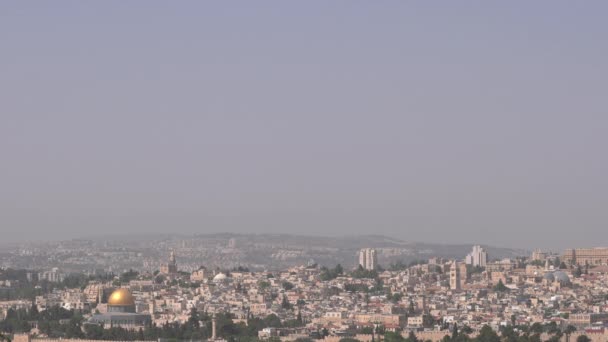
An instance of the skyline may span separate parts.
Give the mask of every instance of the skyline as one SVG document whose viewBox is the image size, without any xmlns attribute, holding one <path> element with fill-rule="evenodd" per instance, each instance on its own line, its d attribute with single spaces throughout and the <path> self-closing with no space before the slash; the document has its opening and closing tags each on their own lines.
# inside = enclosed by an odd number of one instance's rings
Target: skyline
<svg viewBox="0 0 608 342">
<path fill-rule="evenodd" d="M 528 247 L 520 245 L 496 245 L 473 242 L 452 242 L 409 240 L 400 238 L 386 234 L 309 234 L 303 233 L 299 234 L 254 232 L 246 233 L 238 233 L 226 231 L 187 233 L 181 232 L 135 233 L 131 232 L 125 233 L 115 233 L 91 235 L 77 235 L 65 238 L 35 238 L 13 241 L 0 241 L 0 248 L 13 248 L 17 246 L 40 245 L 82 241 L 93 241 L 97 242 L 104 241 L 112 242 L 120 241 L 127 244 L 131 241 L 136 244 L 142 241 L 164 238 L 168 241 L 176 241 L 193 237 L 200 238 L 208 237 L 215 238 L 225 236 L 240 238 L 253 236 L 258 237 L 266 236 L 276 238 L 283 237 L 289 239 L 295 238 L 308 239 L 322 239 L 326 238 L 335 239 L 340 238 L 352 240 L 381 238 L 399 244 L 415 246 L 422 246 L 426 245 L 452 247 L 472 247 L 493 248 L 513 251 L 519 256 L 524 257 L 537 251 L 559 255 L 568 250 L 584 248 L 597 249 L 606 249 L 608 246 L 595 245 L 591 246 L 567 246 L 563 248 L 553 248 L 549 247 L 541 248 L 537 246 Z M 371 243 L 372 248 L 383 248 Z M 494 258 L 495 261 L 501 258 Z"/>
<path fill-rule="evenodd" d="M 607 246 L 608 198 L 608 143 L 605 86 L 608 74 L 608 46 L 600 43 L 608 33 L 605 2 L 572 3 L 563 1 L 495 4 L 365 3 L 331 2 L 241 4 L 184 2 L 179 6 L 158 2 L 37 3 L 23 1 L 0 3 L 0 231 L 5 242 L 116 234 L 233 232 L 314 235 L 364 235 L 371 232 L 411 241 L 478 244 L 529 249 Z"/>
</svg>

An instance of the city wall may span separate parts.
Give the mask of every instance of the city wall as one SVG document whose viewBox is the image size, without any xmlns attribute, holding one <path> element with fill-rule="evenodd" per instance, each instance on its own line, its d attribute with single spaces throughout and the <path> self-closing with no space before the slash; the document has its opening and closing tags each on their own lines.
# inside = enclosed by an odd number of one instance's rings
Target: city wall
<svg viewBox="0 0 608 342">
<path fill-rule="evenodd" d="M 12 342 L 109 342 L 107 341 L 97 340 L 75 339 L 61 339 L 39 338 L 35 338 L 28 334 L 15 334 Z M 155 340 L 153 341 L 112 341 L 115 342 L 158 342 Z"/>
</svg>

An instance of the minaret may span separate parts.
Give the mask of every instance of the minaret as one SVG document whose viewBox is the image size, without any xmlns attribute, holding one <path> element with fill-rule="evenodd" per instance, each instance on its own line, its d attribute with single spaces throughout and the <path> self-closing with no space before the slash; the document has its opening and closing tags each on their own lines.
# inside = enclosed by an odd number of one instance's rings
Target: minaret
<svg viewBox="0 0 608 342">
<path fill-rule="evenodd" d="M 177 273 L 177 264 L 174 250 L 172 250 L 170 254 L 169 261 L 169 273 L 173 274 L 176 273 Z"/>
<path fill-rule="evenodd" d="M 216 320 L 215 313 L 212 318 L 212 333 L 211 340 L 216 340 L 217 336 L 216 335 Z"/>
</svg>

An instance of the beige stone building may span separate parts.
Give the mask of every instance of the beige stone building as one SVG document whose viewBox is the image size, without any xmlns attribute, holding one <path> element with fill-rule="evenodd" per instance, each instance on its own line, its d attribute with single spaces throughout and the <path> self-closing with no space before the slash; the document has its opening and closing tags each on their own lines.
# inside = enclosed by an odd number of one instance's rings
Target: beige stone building
<svg viewBox="0 0 608 342">
<path fill-rule="evenodd" d="M 587 248 L 567 249 L 563 256 L 563 261 L 568 264 L 576 264 L 583 265 L 587 264 L 592 265 L 608 265 L 608 247 L 603 247 L 599 248 Z"/>
</svg>

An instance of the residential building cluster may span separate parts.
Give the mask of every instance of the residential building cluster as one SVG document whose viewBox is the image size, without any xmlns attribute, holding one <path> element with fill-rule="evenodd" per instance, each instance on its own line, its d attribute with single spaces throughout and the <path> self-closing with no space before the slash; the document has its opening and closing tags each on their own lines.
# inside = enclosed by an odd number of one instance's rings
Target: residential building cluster
<svg viewBox="0 0 608 342">
<path fill-rule="evenodd" d="M 326 268 L 310 263 L 277 271 L 250 271 L 246 268 L 226 270 L 201 268 L 188 272 L 179 270 L 178 257 L 173 251 L 157 272 L 143 272 L 128 280 L 91 281 L 84 288 L 58 289 L 36 297 L 34 304 L 39 312 L 54 306 L 81 311 L 89 324 L 130 329 L 139 329 L 150 324 L 184 323 L 189 320 L 193 309 L 211 315 L 230 314 L 234 322 L 246 323 L 254 317 L 263 318 L 274 315 L 284 322 L 299 321 L 296 326 L 265 328 L 258 332 L 259 338 L 277 337 L 287 341 L 301 337 L 319 337 L 319 332 L 326 331 L 325 338 L 354 336 L 363 341 L 366 334 L 379 328 L 407 335 L 412 331 L 423 340 L 439 341 L 451 332 L 454 325 L 470 327 L 474 333 L 487 325 L 498 331 L 501 326 L 513 326 L 554 323 L 562 328 L 571 325 L 591 336 L 606 341 L 608 326 L 608 259 L 581 265 L 575 257 L 593 257 L 578 250 L 569 250 L 562 258 L 536 250 L 532 257 L 491 261 L 483 248 L 476 245 L 464 259 L 454 260 L 436 257 L 398 269 L 383 269 L 377 262 L 374 248 L 363 249 L 358 253 L 359 264 L 366 272 Z M 0 301 L 0 319 L 4 319 L 9 309 L 21 308 L 29 309 L 32 303 L 24 300 Z M 214 330 L 213 339 L 221 338 Z M 31 333 L 40 334 L 33 326 Z"/>
</svg>

